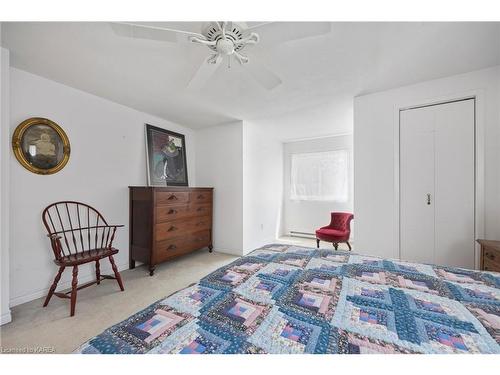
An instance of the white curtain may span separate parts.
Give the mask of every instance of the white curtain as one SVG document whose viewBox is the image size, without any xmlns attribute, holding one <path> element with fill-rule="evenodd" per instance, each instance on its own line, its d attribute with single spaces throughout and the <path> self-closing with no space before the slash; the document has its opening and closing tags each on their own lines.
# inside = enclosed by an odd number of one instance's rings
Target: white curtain
<svg viewBox="0 0 500 375">
<path fill-rule="evenodd" d="M 334 151 L 308 153 L 299 153 L 291 155 L 291 184 L 290 199 L 295 200 L 306 200 L 329 201 L 346 202 L 348 199 L 348 169 L 349 155 L 348 150 L 336 150 Z"/>
</svg>

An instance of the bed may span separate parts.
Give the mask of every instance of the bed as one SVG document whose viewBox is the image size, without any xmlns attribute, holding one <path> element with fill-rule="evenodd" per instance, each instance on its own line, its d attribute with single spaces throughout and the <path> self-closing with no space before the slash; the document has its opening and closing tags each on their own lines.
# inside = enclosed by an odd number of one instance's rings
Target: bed
<svg viewBox="0 0 500 375">
<path fill-rule="evenodd" d="M 368 353 L 500 353 L 500 274 L 383 259 L 327 249 L 317 249 L 272 243 L 213 272 L 192 285 L 156 302 L 125 320 L 107 329 L 78 348 L 76 353 L 158 353 L 205 354 L 300 353 L 363 354 Z"/>
</svg>

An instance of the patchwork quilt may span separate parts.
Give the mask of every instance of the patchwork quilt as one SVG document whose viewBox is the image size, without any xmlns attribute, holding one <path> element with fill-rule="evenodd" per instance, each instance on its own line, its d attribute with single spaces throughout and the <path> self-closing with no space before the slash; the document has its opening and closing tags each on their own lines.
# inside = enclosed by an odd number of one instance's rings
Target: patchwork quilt
<svg viewBox="0 0 500 375">
<path fill-rule="evenodd" d="M 206 276 L 197 283 L 177 292 L 104 331 L 81 346 L 77 353 L 178 353 L 182 354 L 241 353 L 333 353 L 338 354 L 393 353 L 500 353 L 500 274 L 462 269 L 381 259 L 339 251 L 273 244 L 257 250 Z"/>
</svg>

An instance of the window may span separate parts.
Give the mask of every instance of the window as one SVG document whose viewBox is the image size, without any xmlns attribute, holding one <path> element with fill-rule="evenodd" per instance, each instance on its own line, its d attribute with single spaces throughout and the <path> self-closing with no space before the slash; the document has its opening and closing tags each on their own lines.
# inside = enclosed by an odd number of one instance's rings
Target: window
<svg viewBox="0 0 500 375">
<path fill-rule="evenodd" d="M 349 155 L 348 150 L 337 150 L 333 151 L 308 153 L 299 153 L 291 155 L 291 185 L 290 200 L 306 200 L 346 202 L 348 198 L 348 159 Z"/>
</svg>

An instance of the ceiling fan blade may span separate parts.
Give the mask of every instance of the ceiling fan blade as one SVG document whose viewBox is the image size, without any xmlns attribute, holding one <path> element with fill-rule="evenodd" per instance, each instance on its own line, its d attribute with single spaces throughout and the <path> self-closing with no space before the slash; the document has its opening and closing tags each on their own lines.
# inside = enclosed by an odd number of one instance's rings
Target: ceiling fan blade
<svg viewBox="0 0 500 375">
<path fill-rule="evenodd" d="M 268 90 L 272 90 L 273 89 L 282 83 L 281 79 L 274 73 L 267 68 L 254 57 L 252 57 L 249 62 L 243 65 L 243 66 L 259 84 Z"/>
<path fill-rule="evenodd" d="M 330 33 L 331 31 L 331 22 L 269 22 L 254 26 L 251 30 L 255 30 L 259 34 L 260 38 L 259 44 L 266 45 L 271 45 L 318 36 Z"/>
<path fill-rule="evenodd" d="M 187 85 L 187 89 L 191 91 L 200 90 L 207 82 L 220 66 L 223 59 L 220 55 L 217 58 L 215 63 L 209 63 L 205 59 L 202 64 L 193 76 Z"/>
<path fill-rule="evenodd" d="M 203 35 L 187 31 L 181 30 L 170 29 L 157 26 L 153 26 L 131 23 L 122 23 L 112 22 L 110 25 L 114 32 L 119 36 L 132 38 L 153 40 L 171 42 L 175 43 L 180 42 L 189 42 L 189 36 L 195 36 L 199 38 L 206 39 Z"/>
</svg>

